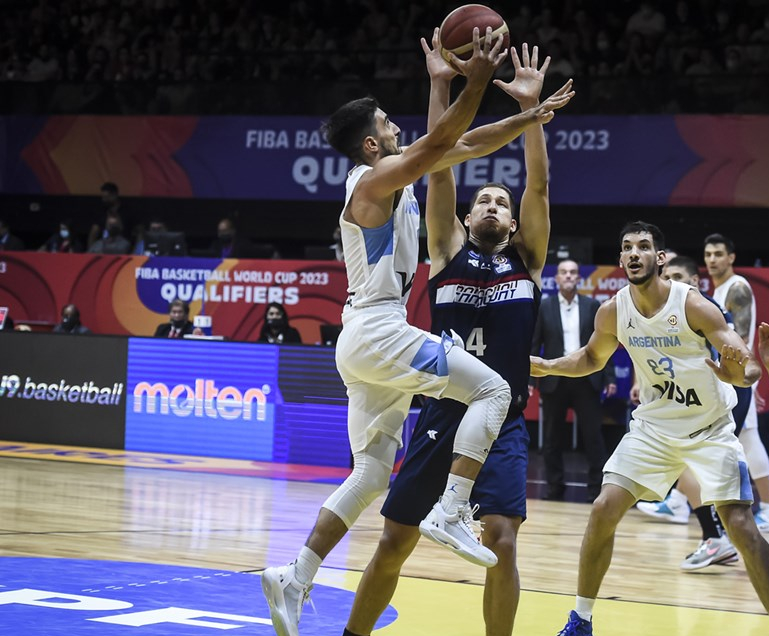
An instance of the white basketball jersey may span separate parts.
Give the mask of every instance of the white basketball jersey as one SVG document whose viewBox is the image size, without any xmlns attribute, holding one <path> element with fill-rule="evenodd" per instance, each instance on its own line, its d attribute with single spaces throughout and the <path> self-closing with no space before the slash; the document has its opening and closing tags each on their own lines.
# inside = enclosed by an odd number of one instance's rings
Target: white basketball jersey
<svg viewBox="0 0 769 636">
<path fill-rule="evenodd" d="M 405 305 L 413 283 L 418 261 L 420 216 L 418 203 L 414 195 L 412 184 L 404 188 L 391 217 L 383 226 L 376 228 L 363 228 L 344 219 L 344 210 L 340 218 L 341 235 L 348 280 L 348 306 L 359 308 L 395 303 Z M 346 207 L 360 178 L 372 166 L 360 165 L 350 171 L 346 184 Z"/>
<path fill-rule="evenodd" d="M 631 357 L 640 391 L 640 404 L 633 413 L 633 418 L 649 422 L 670 437 L 682 438 L 707 427 L 728 414 L 737 402 L 736 394 L 732 386 L 720 381 L 704 362 L 711 356 L 705 338 L 691 330 L 686 318 L 685 305 L 687 294 L 692 288 L 684 283 L 671 281 L 671 290 L 665 306 L 653 317 L 647 319 L 635 307 L 629 287 L 623 288 L 617 295 L 617 336 Z"/>
<path fill-rule="evenodd" d="M 718 302 L 720 306 L 726 309 L 726 299 L 729 291 L 734 284 L 741 282 L 745 284 L 751 291 L 752 295 L 753 291 L 748 282 L 743 276 L 734 274 L 713 291 L 713 298 Z M 751 319 L 748 336 L 748 347 L 752 352 L 753 349 L 756 327 L 756 305 L 755 296 L 753 294 L 752 299 L 751 314 Z"/>
</svg>

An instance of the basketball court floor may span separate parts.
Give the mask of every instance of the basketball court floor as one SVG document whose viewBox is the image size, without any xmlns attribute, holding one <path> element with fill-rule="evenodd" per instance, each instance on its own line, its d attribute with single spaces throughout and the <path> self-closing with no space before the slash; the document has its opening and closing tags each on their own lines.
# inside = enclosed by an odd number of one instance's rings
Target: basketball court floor
<svg viewBox="0 0 769 636">
<path fill-rule="evenodd" d="M 345 473 L 339 470 L 11 443 L 0 443 L 0 635 L 193 636 L 222 633 L 263 636 L 273 634 L 258 575 L 265 566 L 282 564 L 293 558 L 313 525 L 319 506 Z M 620 526 L 613 562 L 594 612 L 596 636 L 767 636 L 769 620 L 750 585 L 743 564 L 707 568 L 699 573 L 681 573 L 678 562 L 699 543 L 695 519 L 687 526 L 654 523 L 633 509 Z M 514 634 L 522 636 L 555 636 L 573 605 L 579 546 L 590 507 L 585 503 L 551 502 L 530 498 L 529 519 L 521 530 L 519 562 L 523 591 Z M 405 567 L 398 591 L 374 633 L 384 636 L 483 636 L 481 612 L 483 570 L 423 540 Z M 358 579 L 376 545 L 382 524 L 377 500 L 325 563 L 311 595 L 315 608 L 306 605 L 301 624 L 301 636 L 334 636 L 342 633 Z M 537 494 L 536 452 L 530 494 Z"/>
</svg>

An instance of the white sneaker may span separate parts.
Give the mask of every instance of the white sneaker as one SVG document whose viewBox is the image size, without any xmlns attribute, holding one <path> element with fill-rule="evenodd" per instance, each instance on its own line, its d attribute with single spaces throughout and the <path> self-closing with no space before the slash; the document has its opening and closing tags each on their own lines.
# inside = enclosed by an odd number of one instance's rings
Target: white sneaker
<svg viewBox="0 0 769 636">
<path fill-rule="evenodd" d="M 695 552 L 688 555 L 680 565 L 682 570 L 689 571 L 701 569 L 711 565 L 729 563 L 735 562 L 738 553 L 726 535 L 718 538 L 711 538 L 705 541 L 702 541 Z"/>
<path fill-rule="evenodd" d="M 303 605 L 309 598 L 309 594 L 313 586 L 309 584 L 302 585 L 295 578 L 295 563 L 291 563 L 285 566 L 266 568 L 261 575 L 262 589 L 269 606 L 273 627 L 278 636 L 299 636 L 298 624 L 301 616 Z"/>
<path fill-rule="evenodd" d="M 497 565 L 497 558 L 495 554 L 480 543 L 479 536 L 481 528 L 479 522 L 473 518 L 479 506 L 471 507 L 469 503 L 452 514 L 447 513 L 439 501 L 419 526 L 420 534 L 454 552 L 459 556 L 477 565 L 489 568 Z"/>
<path fill-rule="evenodd" d="M 638 510 L 654 518 L 672 523 L 687 524 L 689 520 L 690 512 L 687 498 L 680 491 L 673 489 L 663 502 L 638 502 L 636 506 Z"/>
</svg>

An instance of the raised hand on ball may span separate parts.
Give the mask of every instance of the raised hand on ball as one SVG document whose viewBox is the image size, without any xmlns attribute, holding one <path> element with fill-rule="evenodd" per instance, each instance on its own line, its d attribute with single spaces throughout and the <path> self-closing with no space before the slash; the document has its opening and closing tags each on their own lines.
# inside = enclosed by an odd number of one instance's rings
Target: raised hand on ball
<svg viewBox="0 0 769 636">
<path fill-rule="evenodd" d="M 473 31 L 473 55 L 467 60 L 463 60 L 450 52 L 445 52 L 448 56 L 448 62 L 461 74 L 467 77 L 469 83 L 486 84 L 496 70 L 504 60 L 508 51 L 502 48 L 503 35 L 493 38 L 491 27 L 487 27 L 485 33 L 482 37 L 477 26 Z"/>
<path fill-rule="evenodd" d="M 458 71 L 451 66 L 443 57 L 440 41 L 439 32 L 439 28 L 435 27 L 432 39 L 432 46 L 429 46 L 425 38 L 421 38 L 421 45 L 425 54 L 427 69 L 431 80 L 444 80 L 449 81 L 457 75 Z"/>
</svg>

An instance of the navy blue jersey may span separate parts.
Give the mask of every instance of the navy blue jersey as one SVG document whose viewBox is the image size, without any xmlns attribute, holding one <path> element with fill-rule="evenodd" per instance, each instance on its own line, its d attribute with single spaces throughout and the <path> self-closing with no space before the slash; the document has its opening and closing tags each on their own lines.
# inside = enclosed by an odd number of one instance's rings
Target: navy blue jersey
<svg viewBox="0 0 769 636">
<path fill-rule="evenodd" d="M 723 308 L 713 297 L 703 292 L 700 292 L 703 297 L 713 303 L 721 312 L 728 326 L 732 329 L 734 329 L 734 322 L 731 313 Z M 708 340 L 707 344 L 711 351 L 711 356 L 713 360 L 718 360 L 720 354 Z"/>
<path fill-rule="evenodd" d="M 515 418 L 524 410 L 527 401 L 530 365 L 529 356 L 532 338 L 537 317 L 541 293 L 514 247 L 509 246 L 497 254 L 487 255 L 480 253 L 475 245 L 467 243 L 439 274 L 428 280 L 432 315 L 432 330 L 437 336 L 452 329 L 463 338 L 466 350 L 500 374 L 510 384 L 512 397 L 510 416 Z"/>
</svg>

